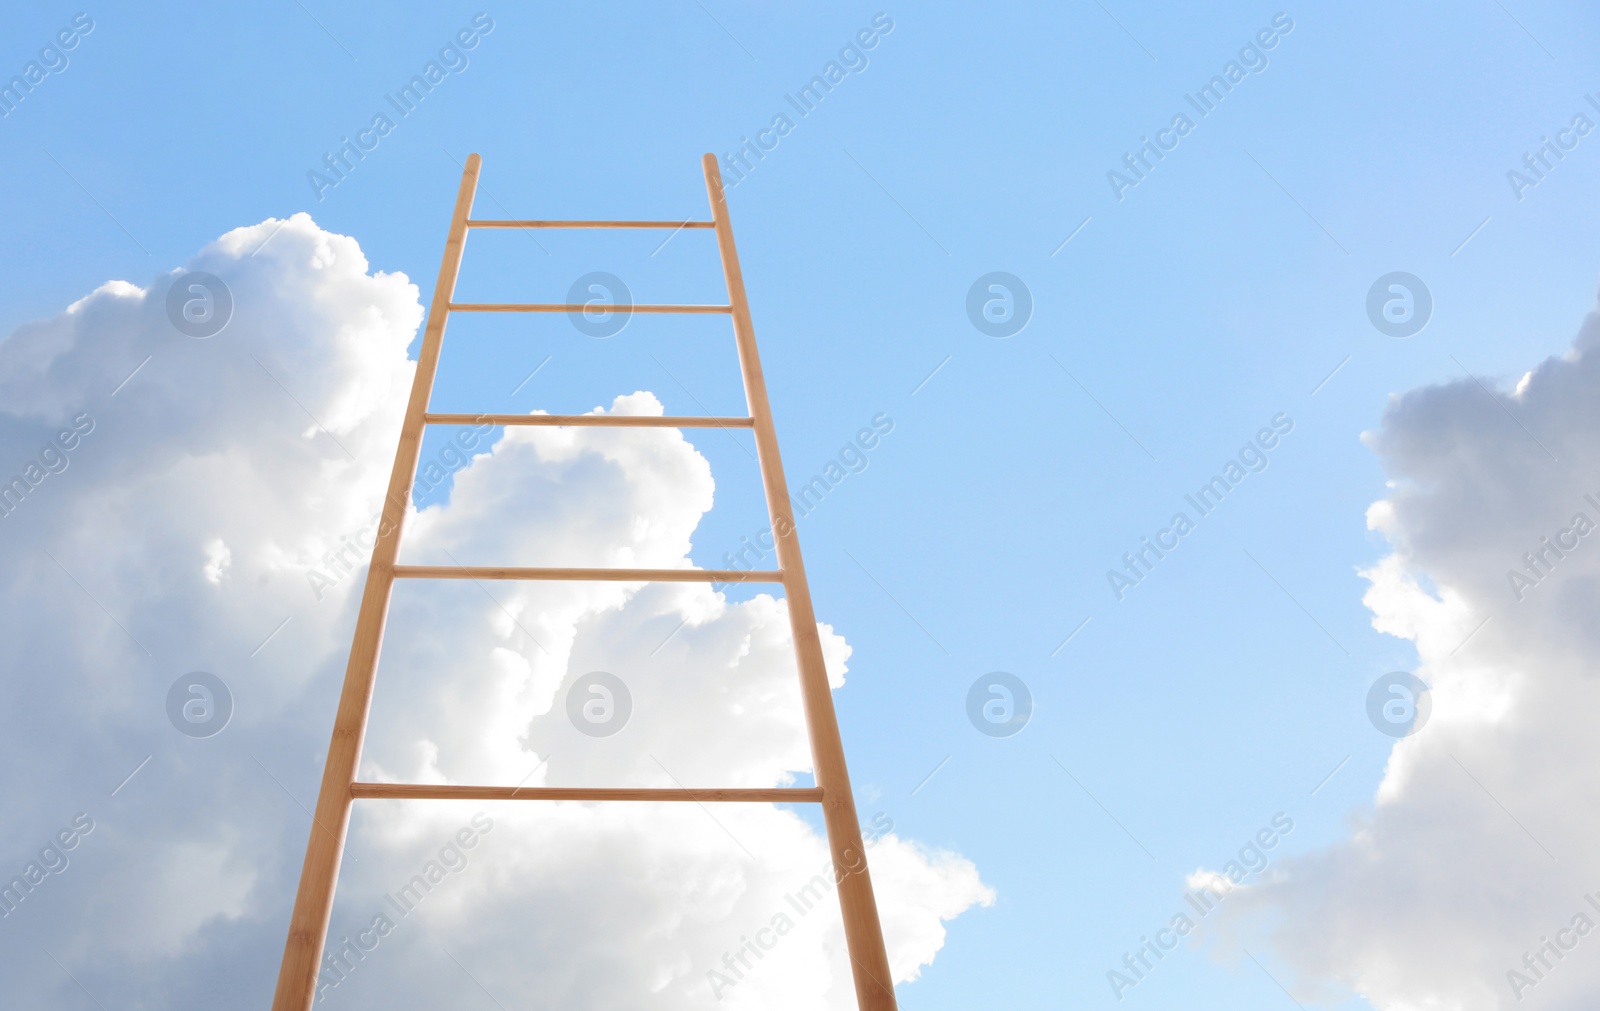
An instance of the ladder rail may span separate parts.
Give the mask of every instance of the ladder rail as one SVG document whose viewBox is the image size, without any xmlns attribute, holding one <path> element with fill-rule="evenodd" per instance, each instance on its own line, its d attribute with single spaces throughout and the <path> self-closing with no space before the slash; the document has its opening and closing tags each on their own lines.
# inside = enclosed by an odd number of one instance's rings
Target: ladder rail
<svg viewBox="0 0 1600 1011">
<path fill-rule="evenodd" d="M 707 153 L 702 163 L 728 295 L 749 415 L 753 418 L 757 453 L 787 604 L 817 785 L 825 792 L 822 804 L 859 1011 L 895 1011 L 897 1005 L 876 902 L 864 856 L 865 852 L 790 500 L 719 167 L 714 155 Z"/>
<path fill-rule="evenodd" d="M 273 1004 L 273 1011 L 308 1011 L 312 1006 L 352 804 L 351 787 L 356 778 L 392 588 L 400 537 L 419 460 L 424 421 L 432 391 L 449 310 L 462 259 L 467 228 L 481 167 L 481 157 L 473 152 L 464 166 L 416 367 L 365 585 L 321 784 Z"/>
</svg>

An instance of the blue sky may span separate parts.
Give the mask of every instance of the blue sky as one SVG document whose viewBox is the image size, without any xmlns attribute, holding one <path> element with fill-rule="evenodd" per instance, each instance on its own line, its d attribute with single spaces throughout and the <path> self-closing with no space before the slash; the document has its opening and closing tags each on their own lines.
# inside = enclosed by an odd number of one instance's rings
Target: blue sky
<svg viewBox="0 0 1600 1011">
<path fill-rule="evenodd" d="M 1374 631 L 1358 571 L 1390 553 L 1364 513 L 1390 490 L 1363 433 L 1377 429 L 1392 394 L 1475 375 L 1500 390 L 1569 343 L 1595 298 L 1600 133 L 1585 137 L 1520 197 L 1506 174 L 1581 113 L 1600 123 L 1595 11 L 1575 3 L 1248 5 L 1015 4 L 979 13 L 949 3 L 894 10 L 859 68 L 804 117 L 787 101 L 881 13 L 876 7 L 729 2 L 485 8 L 491 22 L 462 67 L 403 118 L 388 103 L 481 9 L 411 3 L 384 12 L 309 0 L 224 11 L 171 6 L 98 11 L 69 59 L 0 121 L 0 201 L 13 240 L 0 251 L 0 331 L 52 315 L 110 278 L 148 286 L 226 230 L 306 210 L 324 230 L 355 237 L 375 270 L 404 273 L 430 294 L 462 159 L 484 156 L 477 217 L 705 218 L 699 154 L 728 155 L 783 113 L 794 126 L 729 196 L 790 482 L 805 483 L 880 414 L 894 427 L 800 525 L 818 613 L 855 647 L 839 714 L 863 817 L 884 811 L 903 835 L 963 854 L 999 899 L 956 919 L 937 961 L 901 993 L 906 1008 L 1119 1006 L 1105 974 L 1179 909 L 1186 874 L 1222 865 L 1280 812 L 1294 821 L 1272 861 L 1338 844 L 1372 801 L 1395 743 L 1367 722 L 1366 692 L 1377 676 L 1418 667 L 1413 642 Z M 648 389 L 673 413 L 741 413 L 742 399 L 725 320 L 637 318 L 610 340 L 584 339 L 563 319 L 457 319 L 452 321 L 435 402 L 441 409 L 582 411 Z M 640 301 L 720 301 L 723 287 L 709 233 L 473 234 L 459 287 L 462 300 L 559 300 L 581 273 L 614 272 Z M 1281 1009 L 1291 971 L 1270 948 L 1252 957 L 1178 950 L 1120 1003 L 1148 1007 Z M 694 561 L 710 568 L 765 522 L 748 437 L 690 434 L 717 476 L 715 507 L 694 533 Z M 968 688 L 993 670 L 1020 677 L 1036 706 L 1022 734 L 993 739 L 967 719 Z M 1380 333 L 1366 313 L 1368 288 L 1394 270 L 1422 278 L 1434 303 L 1426 328 L 1403 340 Z M 995 270 L 1021 278 L 1034 306 L 1026 327 L 1007 339 L 984 336 L 966 316 L 968 287 Z M 46 5 L 5 13 L 0 77 L 19 71 L 77 11 Z M 1209 516 L 1185 502 L 1276 417 L 1293 426 Z M 1141 583 L 1117 598 L 1106 576 L 1183 509 L 1198 522 Z M 380 111 L 398 119 L 374 151 L 321 196 L 307 174 Z M 1187 102 L 1278 17 L 1261 65 L 1203 117 Z M 1182 112 L 1194 126 L 1137 185 L 1118 190 L 1107 174 Z"/>
</svg>

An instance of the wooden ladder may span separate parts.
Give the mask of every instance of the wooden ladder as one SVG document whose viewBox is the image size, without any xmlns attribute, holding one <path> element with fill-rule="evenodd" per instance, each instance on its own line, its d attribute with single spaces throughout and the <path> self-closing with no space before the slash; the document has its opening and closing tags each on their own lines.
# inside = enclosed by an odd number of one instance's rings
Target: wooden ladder
<svg viewBox="0 0 1600 1011">
<path fill-rule="evenodd" d="M 308 1011 L 312 1006 L 352 804 L 356 798 L 696 802 L 817 803 L 822 806 L 859 1007 L 864 1011 L 893 1011 L 897 1004 L 805 572 L 719 168 L 711 153 L 701 159 L 713 221 L 606 221 L 474 220 L 470 218 L 482 160 L 472 153 L 463 172 L 370 563 L 278 981 L 272 1011 Z M 356 780 L 393 583 L 402 579 L 457 579 L 769 582 L 781 584 L 786 596 L 816 779 L 813 788 L 692 789 L 549 788 L 367 783 Z M 747 428 L 753 431 L 779 568 L 773 571 L 682 569 L 560 568 L 397 565 L 396 560 L 425 425 L 495 424 L 500 425 Z M 475 415 L 430 413 L 429 404 L 449 312 L 585 312 L 716 313 L 731 315 L 749 415 L 741 418 L 594 415 Z M 456 303 L 452 300 L 469 228 L 549 228 L 714 229 L 728 292 L 728 305 L 605 305 Z"/>
</svg>

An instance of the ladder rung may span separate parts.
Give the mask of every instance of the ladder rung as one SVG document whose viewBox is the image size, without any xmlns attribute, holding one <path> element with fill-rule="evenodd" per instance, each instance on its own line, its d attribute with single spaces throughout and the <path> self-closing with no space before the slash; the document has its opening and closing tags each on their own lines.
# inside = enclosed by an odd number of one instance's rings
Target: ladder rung
<svg viewBox="0 0 1600 1011">
<path fill-rule="evenodd" d="M 566 228 L 585 229 L 608 228 L 627 229 L 678 228 L 711 229 L 715 227 L 714 222 L 702 221 L 616 221 L 594 220 L 467 220 L 468 228 Z"/>
<path fill-rule="evenodd" d="M 424 415 L 424 423 L 445 425 L 544 426 L 661 427 L 669 428 L 753 428 L 754 418 L 744 417 L 600 415 L 496 414 L 429 414 Z"/>
<path fill-rule="evenodd" d="M 598 304 L 482 303 L 450 303 L 447 308 L 454 312 L 533 312 L 598 314 L 611 313 L 727 314 L 731 312 L 730 305 L 637 304 L 630 305 Z"/>
<path fill-rule="evenodd" d="M 622 568 L 549 568 L 474 566 L 395 565 L 392 572 L 396 578 L 588 581 L 663 582 L 711 582 L 722 583 L 745 582 L 783 582 L 782 570 L 712 570 L 692 568 L 668 569 Z"/>
<path fill-rule="evenodd" d="M 775 803 L 805 802 L 820 803 L 823 799 L 822 788 L 716 788 L 698 789 L 676 788 L 570 788 L 371 783 L 351 783 L 351 797 L 357 798 L 432 800 L 559 800 L 584 801 L 742 802 Z"/>
</svg>

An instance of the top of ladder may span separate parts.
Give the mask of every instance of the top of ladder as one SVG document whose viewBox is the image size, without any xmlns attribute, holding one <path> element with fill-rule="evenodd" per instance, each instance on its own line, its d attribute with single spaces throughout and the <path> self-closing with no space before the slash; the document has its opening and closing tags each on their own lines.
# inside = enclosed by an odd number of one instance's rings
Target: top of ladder
<svg viewBox="0 0 1600 1011">
<path fill-rule="evenodd" d="M 850 870 L 834 881 L 858 1005 L 864 1011 L 896 1011 L 892 978 L 842 746 L 827 669 L 805 572 L 718 164 L 710 153 L 701 158 L 712 221 L 475 220 L 470 217 L 482 160 L 475 152 L 466 160 L 421 345 L 357 621 L 274 998 L 274 1011 L 312 1011 L 352 804 L 357 798 L 399 800 L 494 800 L 819 803 L 833 866 Z M 773 582 L 783 587 L 816 783 L 809 787 L 546 787 L 360 781 L 358 773 L 392 590 L 397 579 L 596 580 L 631 582 Z M 778 567 L 763 571 L 731 570 L 399 565 L 398 551 L 424 430 L 429 424 L 483 424 L 749 428 L 753 433 Z M 429 411 L 447 319 L 454 312 L 572 312 L 587 309 L 623 312 L 718 313 L 730 316 L 748 406 L 744 417 L 452 414 Z M 453 298 L 469 229 L 713 229 L 729 298 L 725 305 L 579 305 L 531 303 L 456 303 Z"/>
</svg>

